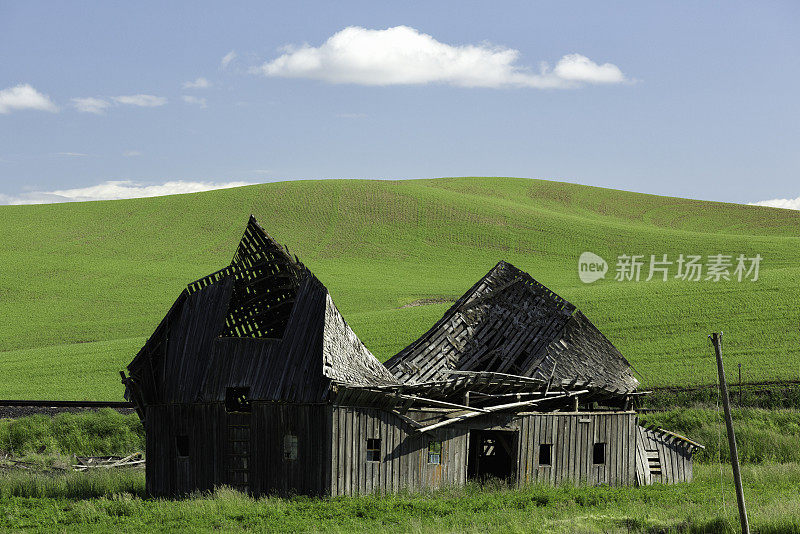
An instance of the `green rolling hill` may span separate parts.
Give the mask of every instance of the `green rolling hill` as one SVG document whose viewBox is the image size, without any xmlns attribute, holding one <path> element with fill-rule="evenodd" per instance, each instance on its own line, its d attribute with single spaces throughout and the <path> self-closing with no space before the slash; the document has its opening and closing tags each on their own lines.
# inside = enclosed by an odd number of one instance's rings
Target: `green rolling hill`
<svg viewBox="0 0 800 534">
<path fill-rule="evenodd" d="M 800 379 L 800 311 L 800 212 L 768 208 L 670 198 L 555 182 L 512 178 L 450 178 L 402 181 L 302 181 L 274 183 L 188 195 L 102 202 L 0 207 L 0 398 L 28 398 L 120 400 L 122 389 L 117 373 L 129 362 L 186 284 L 229 263 L 250 213 L 254 213 L 264 228 L 301 258 L 324 283 L 352 327 L 379 359 L 386 359 L 426 330 L 459 296 L 501 259 L 511 262 L 581 308 L 633 363 L 645 387 L 714 382 L 713 354 L 705 335 L 714 330 L 724 330 L 726 363 L 732 370 L 741 362 L 744 380 Z M 655 255 L 737 255 L 762 256 L 759 281 L 660 281 L 614 281 L 614 267 L 619 254 Z M 609 261 L 607 278 L 586 285 L 578 279 L 577 259 L 584 250 L 594 252 Z"/>
</svg>

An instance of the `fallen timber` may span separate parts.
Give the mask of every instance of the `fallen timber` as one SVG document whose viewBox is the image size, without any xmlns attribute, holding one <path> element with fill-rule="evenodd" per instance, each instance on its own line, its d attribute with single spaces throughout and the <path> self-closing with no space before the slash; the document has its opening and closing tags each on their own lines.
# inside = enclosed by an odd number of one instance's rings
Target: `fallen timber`
<svg viewBox="0 0 800 534">
<path fill-rule="evenodd" d="M 486 412 L 495 412 L 507 409 L 516 408 L 533 405 L 548 400 L 553 400 L 561 398 L 565 398 L 574 397 L 581 394 L 588 393 L 588 390 L 582 390 L 580 391 L 572 392 L 555 397 L 544 399 L 537 399 L 513 403 L 494 406 L 485 409 Z M 424 427 L 418 429 L 418 432 L 426 432 L 448 425 L 481 415 L 482 412 L 471 411 L 465 414 L 456 416 L 450 419 Z"/>
<path fill-rule="evenodd" d="M 108 469 L 126 467 L 144 467 L 145 461 L 142 452 L 137 452 L 125 457 L 109 456 L 82 456 L 76 457 L 77 464 L 71 465 L 75 471 L 85 471 L 90 469 L 101 468 Z"/>
</svg>

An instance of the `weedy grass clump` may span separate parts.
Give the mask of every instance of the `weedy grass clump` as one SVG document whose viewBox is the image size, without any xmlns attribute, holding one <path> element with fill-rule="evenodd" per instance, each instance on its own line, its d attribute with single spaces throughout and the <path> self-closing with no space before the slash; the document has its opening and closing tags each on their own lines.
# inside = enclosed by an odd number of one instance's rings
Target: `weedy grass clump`
<svg viewBox="0 0 800 534">
<path fill-rule="evenodd" d="M 143 469 L 95 469 L 90 471 L 38 472 L 26 472 L 22 470 L 13 470 L 0 474 L 0 499 L 9 499 L 14 497 L 48 499 L 66 499 L 75 500 L 114 496 L 120 494 L 127 494 L 141 498 L 145 497 L 145 476 Z"/>
<path fill-rule="evenodd" d="M 97 411 L 86 411 L 78 413 L 59 413 L 54 416 L 42 415 L 35 415 L 12 419 L 0 419 L 0 452 L 18 457 L 24 457 L 30 455 L 51 456 L 99 455 L 125 455 L 144 450 L 145 444 L 144 428 L 136 414 L 121 414 L 109 408 L 105 408 Z"/>
</svg>

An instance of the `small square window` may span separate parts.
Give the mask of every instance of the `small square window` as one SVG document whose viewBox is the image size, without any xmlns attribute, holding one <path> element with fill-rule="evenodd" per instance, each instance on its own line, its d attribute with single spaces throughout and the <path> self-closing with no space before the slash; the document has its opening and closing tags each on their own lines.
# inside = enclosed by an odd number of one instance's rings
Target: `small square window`
<svg viewBox="0 0 800 534">
<path fill-rule="evenodd" d="M 552 444 L 545 444 L 543 443 L 539 445 L 539 466 L 548 466 L 552 465 Z"/>
<path fill-rule="evenodd" d="M 182 435 L 176 435 L 176 445 L 177 453 L 178 457 L 188 457 L 189 455 L 190 445 L 189 436 L 184 434 Z"/>
<path fill-rule="evenodd" d="M 442 441 L 433 441 L 429 443 L 428 450 L 428 464 L 441 464 Z"/>
<path fill-rule="evenodd" d="M 368 438 L 367 441 L 366 460 L 370 462 L 377 462 L 381 461 L 381 440 L 376 438 Z"/>
<path fill-rule="evenodd" d="M 251 412 L 250 397 L 250 387 L 228 387 L 226 389 L 225 406 L 226 412 Z"/>
<path fill-rule="evenodd" d="M 593 463 L 597 465 L 598 464 L 605 464 L 606 448 L 606 443 L 595 443 L 593 449 Z"/>
<path fill-rule="evenodd" d="M 284 447 L 283 454 L 285 460 L 296 460 L 298 452 L 297 437 L 296 435 L 288 434 L 284 436 Z"/>
</svg>

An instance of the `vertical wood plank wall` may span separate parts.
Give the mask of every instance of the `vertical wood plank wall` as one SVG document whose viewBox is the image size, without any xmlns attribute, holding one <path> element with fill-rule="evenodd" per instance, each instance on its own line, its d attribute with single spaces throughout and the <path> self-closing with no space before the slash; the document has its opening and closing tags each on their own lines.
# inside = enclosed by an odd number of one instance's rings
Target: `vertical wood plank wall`
<svg viewBox="0 0 800 534">
<path fill-rule="evenodd" d="M 251 437 L 252 455 L 250 493 L 257 495 L 269 494 L 286 495 L 296 494 L 313 495 L 325 495 L 329 486 L 330 466 L 330 406 L 317 404 L 307 405 L 268 403 L 254 403 L 252 409 Z M 297 459 L 286 459 L 284 445 L 286 435 L 297 436 Z"/>
<path fill-rule="evenodd" d="M 261 403 L 253 402 L 250 417 L 249 473 L 247 477 L 250 494 L 297 494 L 318 495 L 325 494 L 330 486 L 330 441 L 331 406 L 323 405 Z M 146 420 L 146 485 L 148 493 L 155 496 L 169 496 L 185 494 L 194 491 L 210 491 L 216 486 L 232 483 L 226 468 L 231 445 L 229 441 L 228 416 L 222 403 L 197 403 L 199 404 L 148 406 Z M 285 434 L 297 435 L 297 460 L 283 459 Z M 179 435 L 188 436 L 188 456 L 179 457 L 176 442 Z"/>
<path fill-rule="evenodd" d="M 146 417 L 146 487 L 149 494 L 157 496 L 168 496 L 182 494 L 197 490 L 202 491 L 210 491 L 217 485 L 224 484 L 225 468 L 224 461 L 226 448 L 225 437 L 225 412 L 223 404 L 208 404 L 148 406 Z M 188 457 L 179 457 L 176 441 L 178 435 L 188 436 L 189 452 Z"/>
<path fill-rule="evenodd" d="M 468 435 L 466 430 L 454 428 L 443 428 L 431 433 L 418 434 L 409 424 L 390 412 L 374 408 L 364 408 L 336 406 L 332 408 L 332 438 L 330 443 L 331 463 L 330 494 L 335 495 L 352 495 L 379 492 L 387 493 L 407 489 L 435 488 L 447 485 L 465 484 L 466 480 L 466 459 Z M 366 461 L 366 439 L 381 439 L 380 462 Z M 442 442 L 441 464 L 428 464 L 428 444 L 434 440 Z M 422 421 L 431 416 L 422 412 L 408 412 L 406 416 Z"/>
<path fill-rule="evenodd" d="M 452 425 L 423 434 L 396 415 L 383 409 L 309 404 L 253 403 L 250 418 L 249 490 L 253 494 L 351 495 L 466 484 L 470 429 L 512 430 L 517 433 L 516 481 L 520 484 L 541 482 L 555 484 L 565 481 L 586 484 L 624 485 L 637 483 L 637 461 L 641 462 L 641 449 L 657 448 L 662 461 L 662 480 L 654 476 L 652 481 L 675 482 L 692 480 L 691 455 L 683 445 L 637 425 L 634 413 L 563 413 L 483 416 L 469 425 Z M 151 495 L 164 496 L 211 490 L 217 485 L 228 484 L 226 466 L 228 447 L 227 412 L 220 402 L 185 405 L 150 406 L 147 410 L 147 490 Z M 440 411 L 410 410 L 405 416 L 428 425 L 441 419 Z M 428 464 L 428 446 L 431 441 L 442 441 L 440 464 Z M 380 461 L 367 461 L 367 439 L 380 439 Z M 284 447 L 286 435 L 296 436 L 297 459 L 286 459 Z M 540 444 L 552 444 L 551 465 L 539 465 Z M 189 456 L 179 456 L 175 441 L 178 435 L 188 436 Z M 594 464 L 593 444 L 605 442 L 605 463 Z M 638 483 L 644 483 L 640 472 Z"/>
<path fill-rule="evenodd" d="M 335 495 L 351 495 L 376 492 L 393 492 L 406 488 L 411 490 L 466 483 L 469 436 L 469 428 L 453 426 L 439 429 L 439 433 L 421 435 L 399 418 L 388 412 L 375 408 L 332 407 L 331 474 L 330 494 Z M 510 418 L 501 416 L 487 417 L 483 424 L 474 424 L 474 428 L 489 428 L 514 430 L 518 432 L 517 482 L 522 483 L 544 482 L 554 484 L 567 480 L 589 484 L 625 485 L 636 483 L 636 421 L 633 413 L 594 414 L 584 413 L 532 414 Z M 381 439 L 381 462 L 369 462 L 366 458 L 366 441 L 369 437 Z M 427 464 L 427 445 L 432 440 L 442 440 L 441 465 Z M 539 443 L 552 443 L 552 466 L 539 466 Z M 593 443 L 606 443 L 605 464 L 593 464 Z M 436 421 L 439 415 L 410 411 L 405 415 L 422 423 L 428 417 L 428 423 Z"/>
<path fill-rule="evenodd" d="M 638 435 L 642 445 L 642 454 L 647 450 L 657 450 L 661 468 L 661 475 L 653 474 L 651 478 L 653 482 L 659 482 L 669 484 L 692 481 L 693 469 L 692 455 L 687 445 L 673 437 L 663 434 L 655 430 L 642 427 L 637 425 Z M 640 462 L 644 465 L 648 464 L 646 458 Z"/>
<path fill-rule="evenodd" d="M 598 414 L 594 413 L 557 413 L 524 415 L 519 417 L 518 479 L 521 484 L 542 482 L 554 484 L 564 481 L 589 484 L 629 485 L 635 482 L 635 462 L 636 426 L 635 415 L 631 413 Z M 605 464 L 593 464 L 593 443 L 605 443 Z M 552 444 L 551 465 L 547 466 L 539 463 L 540 444 Z"/>
</svg>

